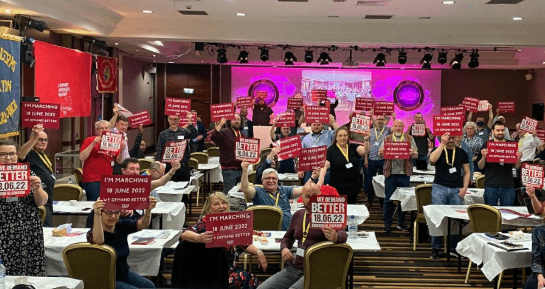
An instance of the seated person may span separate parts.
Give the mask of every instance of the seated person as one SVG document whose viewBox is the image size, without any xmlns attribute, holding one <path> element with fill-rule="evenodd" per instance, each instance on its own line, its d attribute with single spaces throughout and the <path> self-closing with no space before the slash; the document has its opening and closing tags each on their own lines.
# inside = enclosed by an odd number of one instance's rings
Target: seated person
<svg viewBox="0 0 545 289">
<path fill-rule="evenodd" d="M 287 230 L 291 220 L 292 215 L 291 212 L 290 199 L 296 199 L 301 195 L 302 189 L 301 187 L 297 188 L 290 186 L 278 186 L 278 174 L 273 168 L 266 169 L 263 173 L 261 180 L 263 184 L 263 188 L 259 187 L 250 186 L 248 180 L 248 169 L 249 163 L 243 162 L 241 165 L 243 171 L 241 179 L 241 190 L 245 195 L 248 200 L 253 200 L 253 205 L 261 205 L 276 206 L 281 208 L 283 212 L 282 226 L 282 230 Z M 319 176 L 320 169 L 315 169 L 309 179 L 310 182 L 316 180 Z"/>
<path fill-rule="evenodd" d="M 281 257 L 284 262 L 291 262 L 283 270 L 270 277 L 260 285 L 259 289 L 266 289 L 271 288 L 300 289 L 304 288 L 304 274 L 303 270 L 304 258 L 304 251 L 294 257 L 291 251 L 293 245 L 296 239 L 300 248 L 304 250 L 319 242 L 328 241 L 336 243 L 344 243 L 348 240 L 346 231 L 342 230 L 337 231 L 329 227 L 325 227 L 321 229 L 310 229 L 310 214 L 309 201 L 312 196 L 321 194 L 319 186 L 311 182 L 307 182 L 302 190 L 303 202 L 306 210 L 300 210 L 294 213 L 292 221 L 281 243 Z"/>
<path fill-rule="evenodd" d="M 202 210 L 201 217 L 194 226 L 187 228 L 180 237 L 181 241 L 200 243 L 209 243 L 213 240 L 214 232 L 206 230 L 206 216 L 210 214 L 225 213 L 229 212 L 229 205 L 228 198 L 221 192 L 215 192 L 209 196 L 204 205 Z M 266 257 L 263 252 L 255 247 L 255 246 L 251 244 L 248 246 L 239 246 L 227 248 L 229 271 L 229 288 L 256 288 L 258 284 L 257 278 L 254 274 L 247 272 L 240 268 L 236 267 L 235 263 L 240 253 L 245 252 L 258 256 L 257 257 L 259 265 L 266 273 L 267 265 Z"/>
<path fill-rule="evenodd" d="M 278 164 L 277 160 L 275 156 L 280 150 L 280 148 L 274 147 L 270 152 L 266 152 L 262 154 L 261 155 L 259 163 L 257 165 L 255 179 L 254 184 L 262 184 L 261 179 L 264 171 L 269 168 L 272 168 L 276 170 L 278 169 Z"/>
<path fill-rule="evenodd" d="M 151 183 L 152 190 L 150 195 L 154 197 L 159 201 L 161 201 L 157 192 L 157 187 L 163 186 L 167 183 L 181 166 L 180 161 L 175 161 L 172 163 L 172 167 L 170 171 L 165 175 L 166 164 L 156 161 L 151 164 L 149 169 L 140 175 L 147 176 L 151 176 L 152 184 Z"/>
<path fill-rule="evenodd" d="M 540 201 L 536 195 L 535 188 L 531 187 L 526 187 L 526 192 L 527 194 L 530 198 L 532 205 L 534 211 L 536 215 L 545 215 L 543 214 L 545 207 L 545 201 Z"/>
<path fill-rule="evenodd" d="M 130 157 L 141 159 L 145 158 L 145 154 L 144 153 L 147 147 L 146 142 L 142 140 L 143 132 L 143 127 L 141 123 L 138 128 L 139 132 L 139 133 L 136 138 L 133 146 L 129 152 Z"/>
<path fill-rule="evenodd" d="M 94 211 L 94 220 L 93 227 L 87 234 L 87 238 L 90 243 L 100 245 L 105 244 L 111 246 L 116 252 L 117 257 L 116 264 L 116 288 L 120 289 L 149 288 L 155 288 L 153 282 L 133 272 L 129 271 L 129 267 L 127 261 L 130 251 L 127 239 L 128 235 L 149 227 L 151 216 L 151 211 L 156 205 L 156 201 L 154 197 L 149 197 L 149 206 L 142 218 L 135 221 L 130 219 L 118 220 L 122 211 L 104 211 L 105 202 L 99 198 L 93 205 Z"/>
<path fill-rule="evenodd" d="M 544 266 L 545 264 L 545 225 L 534 227 L 532 235 L 532 257 L 531 268 L 532 272 L 526 281 L 524 289 L 540 289 L 545 287 L 545 276 L 544 278 L 545 270 Z"/>
</svg>

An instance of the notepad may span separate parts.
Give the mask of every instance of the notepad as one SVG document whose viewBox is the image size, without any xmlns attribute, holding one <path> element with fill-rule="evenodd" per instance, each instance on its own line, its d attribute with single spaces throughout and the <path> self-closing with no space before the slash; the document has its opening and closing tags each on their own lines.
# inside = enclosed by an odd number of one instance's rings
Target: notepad
<svg viewBox="0 0 545 289">
<path fill-rule="evenodd" d="M 131 244 L 136 245 L 147 245 L 151 243 L 156 239 L 154 238 L 140 238 L 131 243 Z"/>
</svg>

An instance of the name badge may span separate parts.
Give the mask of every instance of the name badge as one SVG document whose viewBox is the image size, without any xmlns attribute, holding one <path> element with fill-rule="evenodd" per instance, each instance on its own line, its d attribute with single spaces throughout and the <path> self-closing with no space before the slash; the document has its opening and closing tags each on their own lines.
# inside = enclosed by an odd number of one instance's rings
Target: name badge
<svg viewBox="0 0 545 289">
<path fill-rule="evenodd" d="M 305 250 L 301 248 L 297 248 L 296 252 L 296 256 L 304 257 Z"/>
<path fill-rule="evenodd" d="M 244 130 L 248 130 L 248 127 L 246 126 L 242 129 Z"/>
<path fill-rule="evenodd" d="M 515 168 L 513 168 L 512 171 L 513 177 L 517 178 L 515 177 L 517 177 L 517 172 Z"/>
<path fill-rule="evenodd" d="M 347 169 L 349 169 L 353 167 L 352 163 L 349 163 L 345 165 Z"/>
<path fill-rule="evenodd" d="M 449 173 L 451 173 L 451 174 L 456 172 L 458 170 L 454 167 L 453 167 L 449 169 Z"/>
<path fill-rule="evenodd" d="M 53 180 L 56 180 L 56 176 L 55 178 L 54 174 L 51 174 Z"/>
<path fill-rule="evenodd" d="M 485 133 L 481 131 L 480 133 L 479 131 L 479 135 L 483 135 Z"/>
<path fill-rule="evenodd" d="M 379 146 L 379 142 L 378 141 L 374 143 L 375 146 Z"/>
<path fill-rule="evenodd" d="M 114 166 L 114 162 L 112 160 L 111 164 L 112 168 Z"/>
<path fill-rule="evenodd" d="M 8 197 L 10 198 L 6 198 L 6 202 L 16 202 L 18 201 L 18 197 Z"/>
<path fill-rule="evenodd" d="M 184 139 L 184 136 L 179 136 L 177 137 L 179 140 Z"/>
</svg>

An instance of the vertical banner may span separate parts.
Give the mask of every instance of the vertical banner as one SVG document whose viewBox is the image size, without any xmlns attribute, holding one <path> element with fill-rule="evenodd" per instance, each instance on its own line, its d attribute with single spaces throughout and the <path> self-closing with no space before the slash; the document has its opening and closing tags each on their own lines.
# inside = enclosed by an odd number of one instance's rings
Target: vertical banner
<svg viewBox="0 0 545 289">
<path fill-rule="evenodd" d="M 4 138 L 19 135 L 20 103 L 21 94 L 20 73 L 20 48 L 21 46 L 20 37 L 4 34 L 0 34 L 0 42 L 1 56 L 3 64 L 0 65 L 0 138 Z"/>
<path fill-rule="evenodd" d="M 253 138 L 249 138 L 237 137 L 235 144 L 235 153 L 236 159 L 244 162 L 257 163 L 259 160 L 259 149 L 260 139 Z"/>
<path fill-rule="evenodd" d="M 117 58 L 113 58 L 100 56 L 97 56 L 97 91 L 100 93 L 115 93 L 117 90 L 117 77 L 118 73 L 117 62 Z"/>
<path fill-rule="evenodd" d="M 61 47 L 49 44 L 39 41 L 34 42 L 36 64 L 35 65 L 35 95 L 40 98 L 40 101 L 46 103 L 57 103 L 61 105 L 61 117 L 85 117 L 90 116 L 91 108 L 91 67 L 92 63 L 91 54 Z"/>
</svg>

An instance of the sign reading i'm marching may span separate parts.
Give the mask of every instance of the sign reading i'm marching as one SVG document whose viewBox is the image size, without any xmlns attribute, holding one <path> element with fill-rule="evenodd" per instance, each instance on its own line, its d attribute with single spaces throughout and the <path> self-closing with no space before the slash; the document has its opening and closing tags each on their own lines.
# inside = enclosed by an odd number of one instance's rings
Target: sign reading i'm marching
<svg viewBox="0 0 545 289">
<path fill-rule="evenodd" d="M 303 99 L 301 98 L 297 98 L 293 97 L 288 99 L 287 109 L 300 109 L 303 105 Z"/>
<path fill-rule="evenodd" d="M 309 204 L 311 209 L 311 228 L 322 228 L 327 225 L 335 230 L 343 229 L 347 223 L 347 197 L 342 195 L 340 196 L 329 196 L 313 195 L 310 200 Z"/>
<path fill-rule="evenodd" d="M 238 107 L 243 108 L 252 108 L 253 106 L 253 100 L 251 96 L 246 96 L 248 97 L 240 97 L 236 99 L 237 105 Z"/>
<path fill-rule="evenodd" d="M 488 153 L 486 158 L 486 162 L 497 163 L 504 163 L 517 164 L 517 156 L 518 144 L 515 142 L 506 142 L 490 141 L 486 143 Z"/>
<path fill-rule="evenodd" d="M 179 140 L 177 141 L 169 141 L 166 143 L 164 151 L 162 157 L 162 162 L 169 163 L 171 163 L 178 160 L 178 161 L 182 160 L 183 157 L 186 150 L 187 142 L 189 140 Z"/>
<path fill-rule="evenodd" d="M 500 113 L 514 113 L 515 111 L 515 103 L 514 101 L 512 102 L 498 102 L 497 107 L 498 108 Z"/>
<path fill-rule="evenodd" d="M 322 168 L 325 163 L 327 155 L 327 146 L 321 146 L 317 147 L 302 149 L 299 160 L 300 160 L 299 165 L 299 171 L 311 171 L 317 168 Z"/>
<path fill-rule="evenodd" d="M 20 37 L 0 33 L 0 44 L 2 63 L 0 66 L 0 138 L 4 138 L 19 135 L 20 103 L 21 94 L 20 73 L 20 61 L 21 39 Z"/>
<path fill-rule="evenodd" d="M 294 136 L 293 136 L 281 139 L 278 141 L 273 143 L 273 146 L 280 147 L 280 151 L 277 155 L 279 161 L 285 160 L 287 159 L 294 158 L 300 155 L 301 151 L 301 141 L 300 136 L 296 135 Z"/>
<path fill-rule="evenodd" d="M 384 159 L 409 159 L 410 153 L 410 143 L 406 141 L 385 141 L 384 144 Z"/>
<path fill-rule="evenodd" d="M 275 127 L 294 127 L 295 125 L 295 113 L 293 112 L 285 112 L 280 114 L 279 114 L 277 118 L 275 123 Z"/>
<path fill-rule="evenodd" d="M 213 237 L 212 241 L 206 244 L 206 248 L 219 247 L 230 247 L 240 245 L 247 245 L 252 244 L 253 220 L 253 211 L 242 211 L 240 212 L 212 214 L 205 215 L 207 231 L 213 232 Z"/>
<path fill-rule="evenodd" d="M 394 112 L 394 102 L 388 101 L 375 101 L 374 106 L 374 115 L 380 115 L 389 116 L 393 114 Z"/>
<path fill-rule="evenodd" d="M 237 137 L 235 145 L 235 153 L 236 159 L 244 162 L 257 163 L 259 159 L 259 149 L 260 139 L 253 138 L 249 138 Z"/>
<path fill-rule="evenodd" d="M 138 210 L 147 209 L 149 206 L 149 197 L 151 190 L 151 176 L 119 175 L 101 176 L 100 195 L 100 199 L 105 202 L 104 210 Z"/>
<path fill-rule="evenodd" d="M 173 98 L 166 98 L 165 103 L 165 115 L 175 115 L 179 116 L 184 115 L 191 110 L 191 100 L 189 99 Z"/>
<path fill-rule="evenodd" d="M 527 187 L 542 188 L 544 184 L 543 185 L 544 179 L 544 174 L 545 170 L 543 166 L 534 164 L 524 163 L 523 162 L 521 172 L 521 176 L 522 184 Z"/>
<path fill-rule="evenodd" d="M 434 115 L 433 118 L 433 130 L 435 136 L 440 136 L 448 132 L 452 136 L 463 136 L 463 126 L 464 116 L 452 116 Z"/>
<path fill-rule="evenodd" d="M 123 140 L 123 136 L 121 133 L 117 133 L 109 131 L 102 131 L 102 136 L 100 148 L 101 151 L 114 152 L 118 152 L 121 148 L 121 144 Z"/>
<path fill-rule="evenodd" d="M 140 125 L 145 126 L 153 123 L 151 119 L 148 111 L 141 111 L 131 115 L 129 118 L 129 121 L 132 128 L 136 128 Z"/>
<path fill-rule="evenodd" d="M 305 118 L 305 122 L 308 123 L 329 123 L 329 115 L 330 111 L 329 107 L 325 106 L 305 106 L 304 110 Z"/>
<path fill-rule="evenodd" d="M 105 57 L 101 56 L 97 56 L 97 91 L 100 93 L 115 93 L 117 90 L 117 76 L 118 72 L 117 67 L 117 59 L 115 58 Z"/>
<path fill-rule="evenodd" d="M 32 127 L 37 124 L 42 124 L 44 128 L 55 129 L 59 129 L 60 115 L 60 104 L 51 104 L 32 102 L 22 102 L 22 127 Z"/>
<path fill-rule="evenodd" d="M 355 109 L 359 111 L 369 111 L 373 109 L 374 107 L 374 100 L 369 98 L 365 98 L 359 97 L 357 98 L 356 99 L 356 107 Z"/>
<path fill-rule="evenodd" d="M 211 117 L 211 121 L 216 122 L 221 121 L 222 118 L 225 118 L 227 120 L 235 120 L 234 107 L 233 103 L 223 103 L 221 104 L 212 104 L 210 105 Z"/>
<path fill-rule="evenodd" d="M 23 197 L 28 195 L 30 191 L 30 185 L 29 181 L 30 175 L 30 167 L 28 163 L 18 163 L 16 164 L 10 164 L 0 165 L 0 198 L 19 197 Z"/>
<path fill-rule="evenodd" d="M 449 107 L 441 107 L 441 115 L 448 116 L 464 116 L 465 119 L 465 115 L 466 109 L 462 106 L 451 106 Z"/>
</svg>

